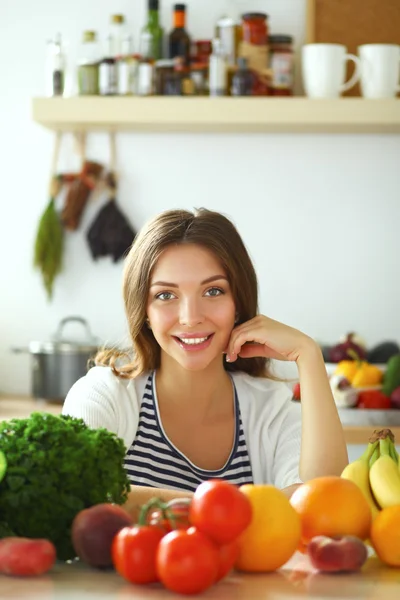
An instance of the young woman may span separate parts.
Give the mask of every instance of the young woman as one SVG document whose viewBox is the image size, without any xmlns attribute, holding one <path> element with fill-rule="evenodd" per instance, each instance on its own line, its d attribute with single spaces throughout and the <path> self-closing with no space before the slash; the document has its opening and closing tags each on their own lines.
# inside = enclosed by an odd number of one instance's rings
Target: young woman
<svg viewBox="0 0 400 600">
<path fill-rule="evenodd" d="M 257 278 L 243 241 L 231 221 L 219 213 L 202 209 L 193 213 L 182 210 L 165 211 L 148 223 L 136 238 L 125 263 L 123 292 L 133 351 L 130 362 L 124 365 L 118 352 L 99 354 L 94 368 L 71 388 L 64 405 L 63 413 L 83 418 L 90 427 L 106 427 L 123 439 L 127 450 L 124 464 L 133 486 L 127 507 L 132 510 L 155 495 L 163 499 L 190 495 L 201 481 L 219 477 L 240 485 L 246 483 L 269 483 L 281 488 L 289 496 L 302 481 L 328 474 L 340 475 L 348 460 L 342 427 L 331 392 L 322 355 L 317 343 L 303 333 L 258 313 Z M 302 395 L 301 418 L 293 405 L 288 385 L 270 376 L 268 369 L 270 358 L 297 362 Z"/>
</svg>

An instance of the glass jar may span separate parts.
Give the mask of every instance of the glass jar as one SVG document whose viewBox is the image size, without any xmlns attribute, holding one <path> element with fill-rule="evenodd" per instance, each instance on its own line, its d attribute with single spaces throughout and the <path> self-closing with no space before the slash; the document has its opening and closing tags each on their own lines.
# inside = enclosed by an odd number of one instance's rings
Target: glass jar
<svg viewBox="0 0 400 600">
<path fill-rule="evenodd" d="M 191 66 L 191 77 L 195 87 L 195 91 L 196 95 L 208 95 L 208 63 L 200 62 L 194 62 Z"/>
<path fill-rule="evenodd" d="M 100 47 L 97 41 L 97 36 L 96 31 L 84 31 L 78 62 L 78 83 L 79 95 L 99 95 L 99 64 L 101 60 L 101 52 Z"/>
<path fill-rule="evenodd" d="M 162 59 L 155 62 L 155 91 L 156 95 L 166 95 L 166 82 L 171 79 L 171 76 L 173 76 L 174 72 L 175 61 L 172 59 Z"/>
<path fill-rule="evenodd" d="M 212 52 L 212 40 L 196 40 L 194 43 L 194 58 L 195 62 L 204 62 L 208 63 L 209 57 Z"/>
<path fill-rule="evenodd" d="M 255 75 L 252 95 L 259 96 L 265 96 L 269 95 L 270 86 L 269 67 L 268 27 L 268 16 L 264 13 L 247 13 L 242 15 L 242 39 L 239 49 L 239 56 L 246 58 L 248 67 Z"/>
<path fill-rule="evenodd" d="M 185 64 L 179 63 L 175 65 L 175 72 L 180 80 L 181 88 L 180 86 L 181 95 L 186 96 L 191 96 L 195 95 L 196 91 L 195 84 L 191 76 L 191 72 L 190 67 Z"/>
<path fill-rule="evenodd" d="M 271 35 L 269 38 L 270 52 L 271 84 L 271 95 L 278 96 L 293 96 L 294 71 L 294 64 L 293 37 L 288 35 Z"/>
<path fill-rule="evenodd" d="M 247 13 L 242 15 L 242 37 L 244 41 L 252 45 L 261 46 L 268 44 L 268 15 L 264 13 Z"/>
</svg>

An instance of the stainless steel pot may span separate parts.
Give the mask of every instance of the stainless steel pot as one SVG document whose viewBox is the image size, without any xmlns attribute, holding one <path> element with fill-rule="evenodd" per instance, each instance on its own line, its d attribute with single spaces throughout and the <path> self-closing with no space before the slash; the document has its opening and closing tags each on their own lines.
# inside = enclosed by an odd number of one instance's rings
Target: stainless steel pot
<svg viewBox="0 0 400 600">
<path fill-rule="evenodd" d="M 29 344 L 28 348 L 13 348 L 13 352 L 27 352 L 31 354 L 32 360 L 32 395 L 36 398 L 59 402 L 63 402 L 69 390 L 76 381 L 87 373 L 89 360 L 95 355 L 100 345 L 98 339 L 93 336 L 87 322 L 83 317 L 71 316 L 61 320 L 56 331 L 49 342 L 40 342 L 34 341 Z M 78 322 L 85 328 L 85 340 L 81 342 L 75 342 L 64 338 L 64 329 L 67 323 Z"/>
</svg>

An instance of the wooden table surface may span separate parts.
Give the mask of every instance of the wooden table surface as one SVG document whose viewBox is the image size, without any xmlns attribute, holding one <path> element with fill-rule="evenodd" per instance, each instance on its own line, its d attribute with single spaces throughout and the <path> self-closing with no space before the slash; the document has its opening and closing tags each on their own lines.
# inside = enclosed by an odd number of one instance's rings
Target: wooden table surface
<svg viewBox="0 0 400 600">
<path fill-rule="evenodd" d="M 14 417 L 19 418 L 23 418 L 28 416 L 34 411 L 38 411 L 49 412 L 53 414 L 60 414 L 62 409 L 62 403 L 53 403 L 42 400 L 37 400 L 31 397 L 21 396 L 0 396 L 0 421 L 9 419 Z M 397 441 L 400 442 L 400 426 L 390 424 L 390 422 L 380 422 L 379 425 L 371 424 L 361 426 L 353 425 L 344 425 L 345 436 L 347 444 L 367 444 L 369 438 L 375 429 L 389 427 L 393 432 Z M 397 412 L 400 416 L 400 411 Z"/>
<path fill-rule="evenodd" d="M 371 557 L 359 573 L 329 575 L 316 572 L 310 565 L 307 557 L 297 553 L 280 571 L 269 574 L 245 575 L 234 572 L 224 580 L 196 597 L 209 600 L 286 600 L 297 598 L 311 597 L 315 600 L 329 599 L 354 600 L 398 600 L 400 593 L 400 569 L 390 569 L 383 566 L 375 557 Z M 169 592 L 158 584 L 147 586 L 135 586 L 126 582 L 117 573 L 93 570 L 79 563 L 69 564 L 57 564 L 49 574 L 43 577 L 26 579 L 0 576 L 0 599 L 53 600 L 97 600 L 103 599 L 116 600 L 156 600 L 181 599 L 186 597 Z"/>
</svg>

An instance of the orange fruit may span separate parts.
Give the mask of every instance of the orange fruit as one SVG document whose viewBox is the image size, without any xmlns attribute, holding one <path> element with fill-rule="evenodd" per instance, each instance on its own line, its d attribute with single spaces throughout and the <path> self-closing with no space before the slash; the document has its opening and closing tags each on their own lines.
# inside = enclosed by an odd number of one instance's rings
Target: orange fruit
<svg viewBox="0 0 400 600">
<path fill-rule="evenodd" d="M 371 528 L 371 542 L 380 560 L 388 565 L 396 567 L 400 567 L 400 505 L 395 505 L 381 510 L 376 517 Z"/>
<path fill-rule="evenodd" d="M 371 509 L 360 488 L 353 482 L 337 476 L 327 476 L 313 479 L 301 485 L 292 495 L 290 502 L 300 516 L 302 528 L 302 541 L 306 544 L 315 536 L 324 535 L 331 537 L 345 535 L 352 535 L 364 540 L 369 537 L 372 519 Z"/>
<path fill-rule="evenodd" d="M 238 537 L 239 552 L 235 568 L 242 571 L 251 572 L 267 572 L 276 570 L 288 561 L 295 552 L 299 544 L 301 535 L 301 525 L 299 517 L 282 491 L 271 485 L 258 485 L 246 484 L 239 488 L 249 499 L 252 506 L 252 521 L 245 531 Z"/>
</svg>

